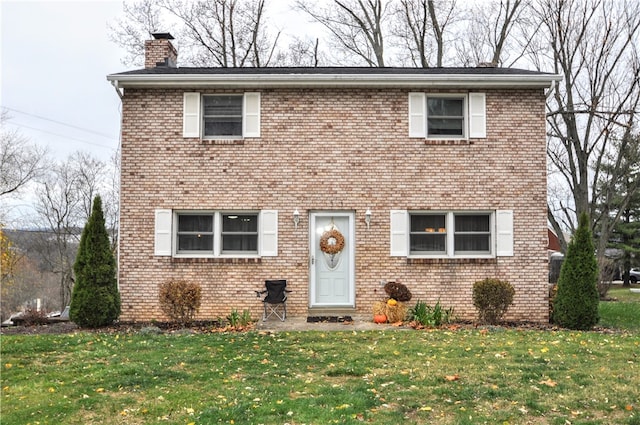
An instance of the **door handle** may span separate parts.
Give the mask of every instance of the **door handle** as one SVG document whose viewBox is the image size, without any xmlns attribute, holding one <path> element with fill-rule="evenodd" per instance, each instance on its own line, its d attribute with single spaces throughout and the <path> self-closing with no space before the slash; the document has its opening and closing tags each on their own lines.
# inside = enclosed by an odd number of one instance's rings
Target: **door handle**
<svg viewBox="0 0 640 425">
<path fill-rule="evenodd" d="M 311 265 L 314 265 L 315 263 L 315 257 L 312 255 L 310 258 Z"/>
</svg>

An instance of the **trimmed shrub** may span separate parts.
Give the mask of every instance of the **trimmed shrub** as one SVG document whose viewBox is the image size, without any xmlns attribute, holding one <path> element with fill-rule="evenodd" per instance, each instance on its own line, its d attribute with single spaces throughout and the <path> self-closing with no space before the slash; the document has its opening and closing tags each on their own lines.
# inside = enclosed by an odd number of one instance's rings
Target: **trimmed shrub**
<svg viewBox="0 0 640 425">
<path fill-rule="evenodd" d="M 184 324 L 191 323 L 201 304 L 201 290 L 200 286 L 194 283 L 189 283 L 183 280 L 178 280 L 172 279 L 160 285 L 159 290 L 159 303 L 162 311 L 174 321 Z"/>
<path fill-rule="evenodd" d="M 569 244 L 561 270 L 557 286 L 557 292 L 553 304 L 553 322 L 563 327 L 576 330 L 590 330 L 599 320 L 598 306 L 599 302 L 598 283 L 598 268 L 588 215 L 584 212 L 579 219 L 579 225 L 574 236 Z"/>
<path fill-rule="evenodd" d="M 120 313 L 120 297 L 117 286 L 115 259 L 111 250 L 110 242 L 105 223 L 100 196 L 96 196 L 93 201 L 92 212 L 82 234 L 74 267 L 75 283 L 72 294 L 69 313 L 71 321 L 82 327 L 96 328 L 109 325 L 116 321 Z"/>
<path fill-rule="evenodd" d="M 488 278 L 481 281 L 475 282 L 473 286 L 473 304 L 478 310 L 480 323 L 497 324 L 505 314 L 509 307 L 513 302 L 515 291 L 512 285 L 508 282 L 493 278 Z"/>
</svg>

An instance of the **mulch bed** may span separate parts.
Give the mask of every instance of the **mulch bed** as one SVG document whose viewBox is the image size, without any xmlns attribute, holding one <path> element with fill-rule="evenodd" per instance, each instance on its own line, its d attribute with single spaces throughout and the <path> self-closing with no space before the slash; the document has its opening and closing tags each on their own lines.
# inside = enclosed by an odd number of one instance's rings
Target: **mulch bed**
<svg viewBox="0 0 640 425">
<path fill-rule="evenodd" d="M 183 332 L 196 333 L 239 332 L 254 329 L 254 326 L 242 327 L 231 327 L 223 325 L 216 321 L 203 321 L 193 322 L 188 326 L 182 326 L 176 323 L 168 322 L 121 322 L 107 327 L 95 329 L 84 329 L 79 327 L 73 322 L 63 321 L 42 325 L 1 327 L 0 331 L 1 335 L 27 335 L 50 334 L 67 334 L 82 331 L 106 333 L 135 333 L 147 328 L 153 327 L 167 333 L 179 333 Z M 488 332 L 497 332 L 511 329 L 524 331 L 529 330 L 549 331 L 562 330 L 557 326 L 552 324 L 519 322 L 506 322 L 496 326 L 482 325 L 472 322 L 458 322 L 442 326 L 446 330 L 477 329 Z M 312 316 L 307 318 L 308 323 L 350 323 L 354 320 L 349 316 Z M 605 328 L 597 326 L 591 331 L 608 334 L 617 334 L 623 332 L 616 329 Z M 403 322 L 402 327 L 411 326 Z M 417 327 L 416 329 L 429 329 L 427 328 Z"/>
</svg>

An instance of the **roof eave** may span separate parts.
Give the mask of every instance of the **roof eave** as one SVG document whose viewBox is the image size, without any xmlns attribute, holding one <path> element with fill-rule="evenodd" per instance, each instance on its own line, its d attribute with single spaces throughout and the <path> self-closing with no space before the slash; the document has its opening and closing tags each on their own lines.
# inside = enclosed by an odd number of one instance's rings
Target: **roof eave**
<svg viewBox="0 0 640 425">
<path fill-rule="evenodd" d="M 560 79 L 562 75 L 548 74 L 527 75 L 523 74 L 509 75 L 472 75 L 468 74 L 458 75 L 420 75 L 412 74 L 390 75 L 332 74 L 291 74 L 235 75 L 164 74 L 112 74 L 107 76 L 107 80 L 112 82 L 120 88 L 185 87 L 196 88 L 202 87 L 213 88 L 275 88 L 279 87 L 306 88 L 339 87 L 402 87 L 406 88 L 419 87 L 450 88 L 458 87 L 471 88 L 548 88 L 551 83 Z"/>
</svg>

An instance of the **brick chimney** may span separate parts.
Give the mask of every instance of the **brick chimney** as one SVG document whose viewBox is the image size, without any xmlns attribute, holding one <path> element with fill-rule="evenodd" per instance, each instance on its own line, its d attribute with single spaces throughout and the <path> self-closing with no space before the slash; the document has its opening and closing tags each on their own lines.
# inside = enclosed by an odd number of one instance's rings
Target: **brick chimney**
<svg viewBox="0 0 640 425">
<path fill-rule="evenodd" d="M 177 68 L 177 51 L 171 42 L 175 38 L 169 33 L 153 33 L 152 35 L 155 39 L 145 41 L 145 68 L 166 67 Z"/>
</svg>

